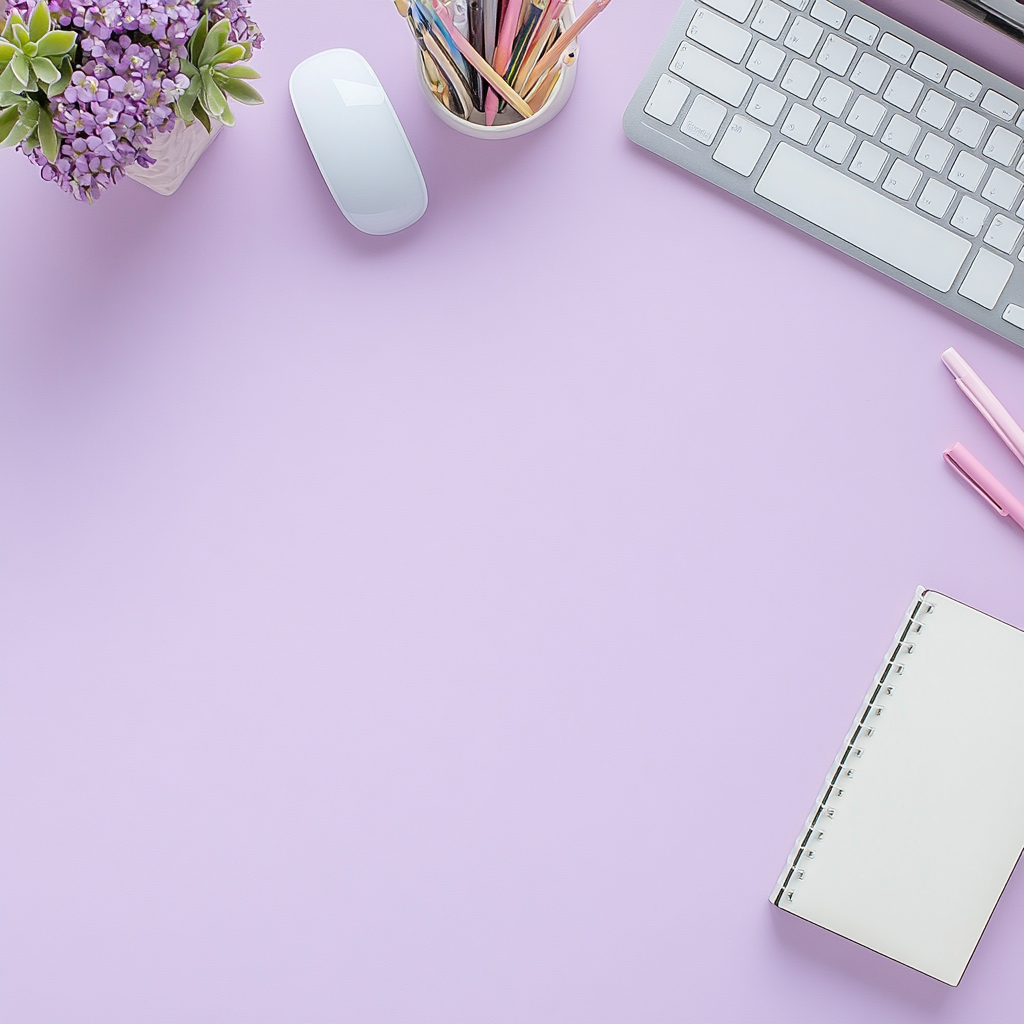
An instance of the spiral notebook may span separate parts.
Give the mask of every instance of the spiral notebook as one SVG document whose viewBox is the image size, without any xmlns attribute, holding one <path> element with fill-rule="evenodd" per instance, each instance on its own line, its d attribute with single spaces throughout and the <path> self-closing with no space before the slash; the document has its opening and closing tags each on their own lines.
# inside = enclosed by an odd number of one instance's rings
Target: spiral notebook
<svg viewBox="0 0 1024 1024">
<path fill-rule="evenodd" d="M 1024 846 L 1024 632 L 936 592 L 919 589 L 798 837 L 771 899 L 776 906 L 953 986 L 958 984 Z"/>
</svg>

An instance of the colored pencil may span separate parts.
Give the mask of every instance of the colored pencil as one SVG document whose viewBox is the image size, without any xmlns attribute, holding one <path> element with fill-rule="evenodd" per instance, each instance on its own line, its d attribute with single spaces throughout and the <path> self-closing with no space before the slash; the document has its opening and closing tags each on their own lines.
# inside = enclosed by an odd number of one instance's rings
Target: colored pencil
<svg viewBox="0 0 1024 1024">
<path fill-rule="evenodd" d="M 523 0 L 508 0 L 502 19 L 494 56 L 494 70 L 503 78 L 507 71 L 513 43 L 523 5 Z M 486 125 L 492 125 L 498 111 L 499 97 L 494 91 L 489 91 L 485 105 Z"/>
<path fill-rule="evenodd" d="M 557 63 L 562 55 L 572 44 L 583 29 L 607 7 L 611 0 L 594 0 L 579 18 L 574 22 L 558 41 L 544 56 L 536 66 L 526 87 L 526 91 L 530 91 Z"/>
<path fill-rule="evenodd" d="M 483 58 L 455 28 L 447 11 L 439 0 L 434 0 L 433 13 L 443 24 L 458 50 L 465 58 L 487 81 L 493 91 L 510 104 L 525 118 L 532 116 L 534 111 L 504 80 Z"/>
</svg>

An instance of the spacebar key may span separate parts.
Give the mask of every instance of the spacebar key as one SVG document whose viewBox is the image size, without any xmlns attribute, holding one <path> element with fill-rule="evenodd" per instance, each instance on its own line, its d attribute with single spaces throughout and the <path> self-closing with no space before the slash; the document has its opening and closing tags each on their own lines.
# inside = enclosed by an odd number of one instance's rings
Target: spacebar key
<svg viewBox="0 0 1024 1024">
<path fill-rule="evenodd" d="M 949 291 L 971 250 L 971 243 L 931 221 L 892 201 L 782 142 L 771 158 L 755 188 L 757 194 L 800 216 L 897 269 L 943 292 Z"/>
</svg>

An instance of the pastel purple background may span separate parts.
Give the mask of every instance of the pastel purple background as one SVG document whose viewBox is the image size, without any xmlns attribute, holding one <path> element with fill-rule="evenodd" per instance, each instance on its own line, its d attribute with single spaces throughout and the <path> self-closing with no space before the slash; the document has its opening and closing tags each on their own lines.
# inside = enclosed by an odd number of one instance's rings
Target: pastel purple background
<svg viewBox="0 0 1024 1024">
<path fill-rule="evenodd" d="M 954 386 L 938 355 L 951 344 L 1024 416 L 1024 352 L 629 144 L 619 118 L 674 12 L 676 0 L 618 0 L 584 36 L 576 94 L 557 120 L 534 136 L 494 145 L 456 136 L 429 112 L 415 80 L 413 43 L 390 3 L 258 0 L 266 107 L 244 112 L 171 200 L 128 182 L 88 209 L 43 182 L 21 156 L 0 152 L 3 269 L 0 386 L 3 677 L 0 738 L 0 1018 L 13 1024 L 574 1024 L 690 1022 L 969 1022 L 1017 1020 L 1024 997 L 1024 877 L 1013 878 L 959 990 L 954 990 L 770 908 L 767 898 L 802 819 L 916 585 L 925 585 L 1024 625 L 1024 534 L 989 512 L 942 464 L 941 450 L 960 439 L 1020 494 L 1024 473 Z M 358 235 L 337 212 L 306 149 L 286 95 L 289 70 L 316 47 L 360 49 L 384 81 L 424 167 L 431 209 L 411 231 L 385 239 Z M 885 6 L 1012 74 L 1024 50 L 937 4 L 891 0 Z"/>
</svg>

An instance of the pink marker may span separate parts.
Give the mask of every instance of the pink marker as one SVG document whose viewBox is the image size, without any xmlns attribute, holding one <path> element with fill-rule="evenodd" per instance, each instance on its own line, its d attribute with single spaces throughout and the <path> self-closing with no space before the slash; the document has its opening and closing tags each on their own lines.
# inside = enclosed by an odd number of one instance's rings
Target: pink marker
<svg viewBox="0 0 1024 1024">
<path fill-rule="evenodd" d="M 494 53 L 493 69 L 502 77 L 507 73 L 510 58 L 524 0 L 510 0 L 504 12 Z M 489 88 L 485 103 L 485 121 L 488 126 L 493 125 L 498 109 L 500 98 L 493 88 Z"/>
<path fill-rule="evenodd" d="M 1001 516 L 1010 518 L 1024 530 L 1024 504 L 1013 494 L 961 444 L 958 443 L 944 453 L 945 461 Z"/>
</svg>

